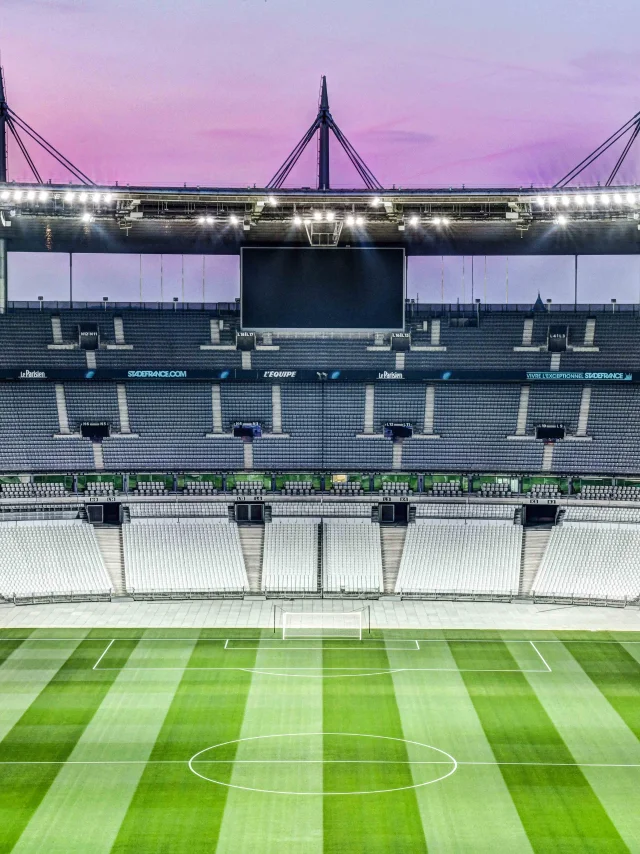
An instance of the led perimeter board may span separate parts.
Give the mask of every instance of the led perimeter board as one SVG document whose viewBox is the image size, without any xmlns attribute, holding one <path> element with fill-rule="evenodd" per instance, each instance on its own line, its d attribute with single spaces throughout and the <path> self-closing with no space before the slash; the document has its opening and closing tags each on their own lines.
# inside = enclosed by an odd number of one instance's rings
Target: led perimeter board
<svg viewBox="0 0 640 854">
<path fill-rule="evenodd" d="M 265 248 L 243 247 L 241 251 L 241 328 L 252 330 L 306 330 L 313 331 L 336 330 L 354 331 L 360 330 L 400 331 L 404 329 L 405 287 L 405 256 L 403 248 L 284 248 Z"/>
</svg>

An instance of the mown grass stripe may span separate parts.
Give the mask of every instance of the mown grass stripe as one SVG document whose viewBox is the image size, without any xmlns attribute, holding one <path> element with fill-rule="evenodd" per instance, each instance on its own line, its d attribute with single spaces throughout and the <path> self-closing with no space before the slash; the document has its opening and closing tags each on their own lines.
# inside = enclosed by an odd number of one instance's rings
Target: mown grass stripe
<svg viewBox="0 0 640 854">
<path fill-rule="evenodd" d="M 344 852 L 418 854 L 428 851 L 414 788 L 378 794 L 325 797 L 323 805 L 323 829 L 324 851 L 333 854 Z M 369 734 L 404 739 L 391 673 L 383 673 L 372 677 L 327 678 L 323 680 L 323 728 L 325 733 Z M 325 791 L 359 790 L 371 784 L 373 776 L 365 767 L 324 764 L 323 771 Z M 410 764 L 386 766 L 378 782 L 381 788 L 395 788 L 414 785 Z M 407 748 L 403 743 L 371 739 L 371 758 L 392 758 L 408 763 Z M 354 666 L 354 653 L 326 648 L 323 652 L 324 667 L 334 668 Z M 385 647 L 366 652 L 367 664 L 384 671 L 389 669 L 389 661 Z M 341 749 L 342 740 L 325 736 L 324 758 L 335 758 L 335 751 Z M 366 749 L 366 739 L 359 748 L 354 738 L 354 749 Z"/>
<path fill-rule="evenodd" d="M 606 851 L 610 854 L 629 851 L 580 768 L 522 765 L 499 765 L 534 851 L 542 852 L 561 852 L 565 854 Z M 478 657 L 478 644 L 471 653 L 467 644 L 448 641 L 452 653 L 462 671 L 462 677 L 496 759 L 500 762 L 575 762 L 574 758 L 544 709 L 524 674 L 492 672 L 475 673 L 467 670 L 470 655 Z M 515 670 L 518 666 L 512 655 L 506 650 Z"/>
<path fill-rule="evenodd" d="M 629 651 L 619 644 L 582 644 L 566 642 L 565 646 L 584 671 L 637 738 L 640 739 L 640 663 Z"/>
<path fill-rule="evenodd" d="M 240 851 L 264 854 L 281 851 L 284 843 L 288 854 L 323 854 L 322 764 L 260 763 L 260 759 L 312 758 L 309 752 L 298 752 L 301 744 L 317 744 L 318 757 L 322 758 L 322 735 L 312 739 L 295 739 L 296 733 L 321 733 L 323 724 L 322 649 L 295 649 L 299 644 L 292 640 L 275 644 L 271 635 L 259 648 L 255 666 L 271 672 L 254 675 L 247 700 L 240 738 L 285 734 L 284 738 L 247 740 L 238 744 L 235 758 L 249 764 L 235 767 L 230 781 L 235 785 L 283 791 L 318 791 L 318 796 L 295 797 L 232 789 L 228 793 L 216 854 L 235 854 Z M 301 667 L 317 668 L 315 678 L 302 678 L 278 672 L 278 667 Z M 232 662 L 237 654 L 231 650 L 228 654 Z"/>
<path fill-rule="evenodd" d="M 84 731 L 70 757 L 71 762 L 103 762 L 132 760 L 141 763 L 133 765 L 66 765 L 60 771 L 14 849 L 13 854 L 29 854 L 37 850 L 45 850 L 51 854 L 109 854 L 144 769 L 144 760 L 149 758 L 181 677 L 180 671 L 147 670 L 146 666 L 156 664 L 156 644 L 147 644 L 143 637 L 131 652 L 125 668 L 121 670 L 93 718 Z M 187 664 L 196 640 L 173 643 L 175 656 Z M 111 656 L 105 656 L 107 665 L 111 665 Z"/>
<path fill-rule="evenodd" d="M 197 670 L 188 668 L 226 667 L 228 661 L 222 643 L 200 642 L 195 646 L 151 755 L 152 760 L 179 760 L 179 765 L 147 765 L 112 848 L 114 852 L 169 851 L 173 854 L 208 852 L 215 850 L 227 800 L 228 788 L 201 780 L 188 769 L 187 762 L 194 754 L 208 746 L 239 738 L 252 677 L 252 673 L 235 670 Z M 256 649 L 237 652 L 237 666 L 250 668 L 255 665 Z M 228 751 L 230 764 L 220 769 L 228 782 L 231 777 L 235 748 Z M 201 632 L 201 639 L 220 636 L 220 632 L 205 632 Z"/>
<path fill-rule="evenodd" d="M 44 761 L 60 763 L 68 759 L 79 739 L 99 707 L 115 678 L 115 674 L 94 672 L 92 668 L 104 645 L 103 641 L 88 639 L 81 641 L 0 743 L 0 761 Z M 59 764 L 44 765 L 7 765 L 3 767 L 3 784 L 0 788 L 0 852 L 10 852 L 63 766 Z M 122 643 L 119 655 L 122 662 L 126 661 L 133 644 Z"/>
<path fill-rule="evenodd" d="M 505 851 L 509 854 L 531 854 L 532 848 L 501 772 L 495 765 L 461 767 L 452 776 L 441 782 L 416 790 L 416 794 L 428 847 L 432 851 L 485 852 Z M 434 660 L 434 666 L 440 665 L 448 669 L 442 672 L 398 673 L 393 674 L 395 693 L 405 738 L 447 750 L 459 760 L 494 762 L 494 756 L 448 645 L 444 642 L 427 645 L 427 651 Z M 415 654 L 393 650 L 390 644 L 388 655 L 392 667 L 409 666 Z"/>
</svg>

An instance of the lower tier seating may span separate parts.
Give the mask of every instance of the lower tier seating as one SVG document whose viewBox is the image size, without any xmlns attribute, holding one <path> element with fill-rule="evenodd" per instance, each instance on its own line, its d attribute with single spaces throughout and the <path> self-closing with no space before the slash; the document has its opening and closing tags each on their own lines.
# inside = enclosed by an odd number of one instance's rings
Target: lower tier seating
<svg viewBox="0 0 640 854">
<path fill-rule="evenodd" d="M 323 587 L 326 592 L 384 591 L 380 532 L 379 525 L 366 519 L 330 519 L 323 522 L 323 562 L 324 570 Z"/>
<path fill-rule="evenodd" d="M 276 520 L 265 526 L 264 546 L 262 572 L 262 590 L 266 592 L 288 591 L 295 592 L 316 592 L 318 581 L 318 519 L 309 518 L 293 521 L 288 519 Z"/>
<path fill-rule="evenodd" d="M 239 592 L 250 589 L 236 524 L 220 518 L 197 519 L 165 518 L 161 519 L 134 519 L 123 527 L 124 558 L 127 589 L 135 593 L 196 591 L 203 592 Z"/>
<path fill-rule="evenodd" d="M 568 522 L 554 528 L 532 589 L 533 594 L 583 598 L 598 598 L 615 600 L 636 599 L 640 594 L 640 525 L 600 522 Z"/>
<path fill-rule="evenodd" d="M 522 538 L 522 528 L 508 521 L 493 521 L 422 519 L 409 526 L 396 585 L 396 592 L 482 593 L 513 594 L 518 592 Z"/>
<path fill-rule="evenodd" d="M 5 598 L 39 596 L 65 596 L 72 593 L 91 594 L 108 594 L 111 589 L 111 582 L 101 556 L 93 527 L 82 520 L 64 520 L 60 521 L 30 521 L 4 522 L 0 524 L 0 594 Z"/>
</svg>

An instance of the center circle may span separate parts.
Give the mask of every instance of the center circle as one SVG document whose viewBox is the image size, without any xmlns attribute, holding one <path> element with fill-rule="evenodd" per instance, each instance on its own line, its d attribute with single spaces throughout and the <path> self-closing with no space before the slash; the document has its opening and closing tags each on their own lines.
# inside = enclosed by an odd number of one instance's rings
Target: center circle
<svg viewBox="0 0 640 854">
<path fill-rule="evenodd" d="M 375 794 L 420 788 L 444 780 L 457 770 L 457 760 L 442 749 L 416 741 L 386 736 L 351 733 L 299 733 L 268 735 L 237 739 L 207 747 L 192 756 L 188 764 L 191 771 L 203 780 L 230 788 L 272 794 L 314 796 L 357 795 Z"/>
</svg>

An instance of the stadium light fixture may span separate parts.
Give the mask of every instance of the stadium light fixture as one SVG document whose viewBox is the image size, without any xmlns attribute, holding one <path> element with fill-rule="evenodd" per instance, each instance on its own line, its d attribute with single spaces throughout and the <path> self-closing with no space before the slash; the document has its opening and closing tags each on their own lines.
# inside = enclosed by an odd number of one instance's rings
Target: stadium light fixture
<svg viewBox="0 0 640 854">
<path fill-rule="evenodd" d="M 79 195 L 79 201 L 82 203 L 86 203 L 88 196 L 89 195 L 85 192 L 81 192 Z"/>
<path fill-rule="evenodd" d="M 568 208 L 570 206 L 571 202 L 571 197 L 565 194 L 562 198 L 562 202 L 564 206 Z"/>
<path fill-rule="evenodd" d="M 562 226 L 566 225 L 568 221 L 568 218 L 563 214 L 559 214 L 556 220 L 557 224 L 561 225 Z"/>
<path fill-rule="evenodd" d="M 603 194 L 599 197 L 601 201 L 604 206 L 609 206 L 610 202 L 610 198 L 608 194 Z"/>
<path fill-rule="evenodd" d="M 67 203 L 72 203 L 74 199 L 74 196 L 72 192 L 69 191 L 65 193 L 64 197 L 64 201 Z"/>
<path fill-rule="evenodd" d="M 34 190 L 28 190 L 26 196 L 27 201 L 31 201 L 35 200 L 36 196 L 36 194 Z"/>
<path fill-rule="evenodd" d="M 92 195 L 92 199 L 94 204 L 99 204 L 101 197 L 100 193 L 93 193 Z"/>
<path fill-rule="evenodd" d="M 450 219 L 447 217 L 442 217 L 442 223 L 445 227 L 446 226 L 450 224 Z"/>
<path fill-rule="evenodd" d="M 199 216 L 197 221 L 201 225 L 205 223 L 205 217 L 203 216 Z"/>
<path fill-rule="evenodd" d="M 313 214 L 313 219 L 316 221 L 321 221 L 322 217 L 322 213 L 319 211 L 314 211 Z"/>
<path fill-rule="evenodd" d="M 46 202 L 48 199 L 49 195 L 47 191 L 45 190 L 41 190 L 38 196 L 38 200 L 41 202 Z"/>
<path fill-rule="evenodd" d="M 15 190 L 13 194 L 13 200 L 17 202 L 23 201 L 22 200 L 23 194 L 22 190 Z"/>
<path fill-rule="evenodd" d="M 440 217 L 434 217 L 432 221 L 434 225 L 439 226 L 442 224 L 442 218 Z"/>
<path fill-rule="evenodd" d="M 585 199 L 582 195 L 577 195 L 575 200 L 578 207 L 584 207 L 585 203 Z"/>
<path fill-rule="evenodd" d="M 540 196 L 538 196 L 536 200 L 538 205 L 541 209 L 545 207 L 545 201 L 544 197 Z"/>
<path fill-rule="evenodd" d="M 84 211 L 81 218 L 83 222 L 87 223 L 91 222 L 93 218 L 92 218 L 91 214 L 87 211 Z"/>
<path fill-rule="evenodd" d="M 355 220 L 355 224 L 360 227 L 364 225 L 365 224 L 365 220 L 363 216 L 357 216 Z"/>
<path fill-rule="evenodd" d="M 302 219 L 299 215 L 295 215 L 293 220 L 294 224 L 294 225 L 298 226 L 298 227 L 302 225 Z"/>
<path fill-rule="evenodd" d="M 326 214 L 326 221 L 329 222 L 333 222 L 335 218 L 335 215 L 333 211 L 327 211 Z"/>
<path fill-rule="evenodd" d="M 239 221 L 237 216 L 235 214 L 231 214 L 229 218 L 229 221 L 231 225 L 237 225 Z"/>
<path fill-rule="evenodd" d="M 346 217 L 345 223 L 346 221 L 347 226 L 353 226 L 355 223 L 355 219 L 354 215 L 350 214 Z"/>
<path fill-rule="evenodd" d="M 551 207 L 556 207 L 558 202 L 558 199 L 555 197 L 553 196 L 549 198 L 549 203 Z"/>
<path fill-rule="evenodd" d="M 622 203 L 622 197 L 619 193 L 615 193 L 613 197 L 613 203 L 617 205 L 621 205 Z"/>
<path fill-rule="evenodd" d="M 411 226 L 415 227 L 419 224 L 419 220 L 418 216 L 414 214 L 409 219 L 409 223 Z"/>
<path fill-rule="evenodd" d="M 209 215 L 205 217 L 205 222 L 210 225 L 214 223 L 215 219 L 213 216 Z"/>
<path fill-rule="evenodd" d="M 589 194 L 586 198 L 587 203 L 591 206 L 595 205 L 595 198 L 593 194 Z"/>
<path fill-rule="evenodd" d="M 3 201 L 7 201 L 10 197 L 10 193 L 7 189 L 3 190 L 1 195 L 0 197 Z"/>
<path fill-rule="evenodd" d="M 636 201 L 636 196 L 632 193 L 627 193 L 626 198 L 626 203 L 630 205 L 634 205 Z"/>
<path fill-rule="evenodd" d="M 371 204 L 373 207 L 377 207 L 381 204 L 381 200 L 380 197 L 376 196 L 371 200 Z"/>
<path fill-rule="evenodd" d="M 103 197 L 103 201 L 107 204 L 109 204 L 112 202 L 113 198 L 111 193 L 105 193 Z"/>
</svg>

